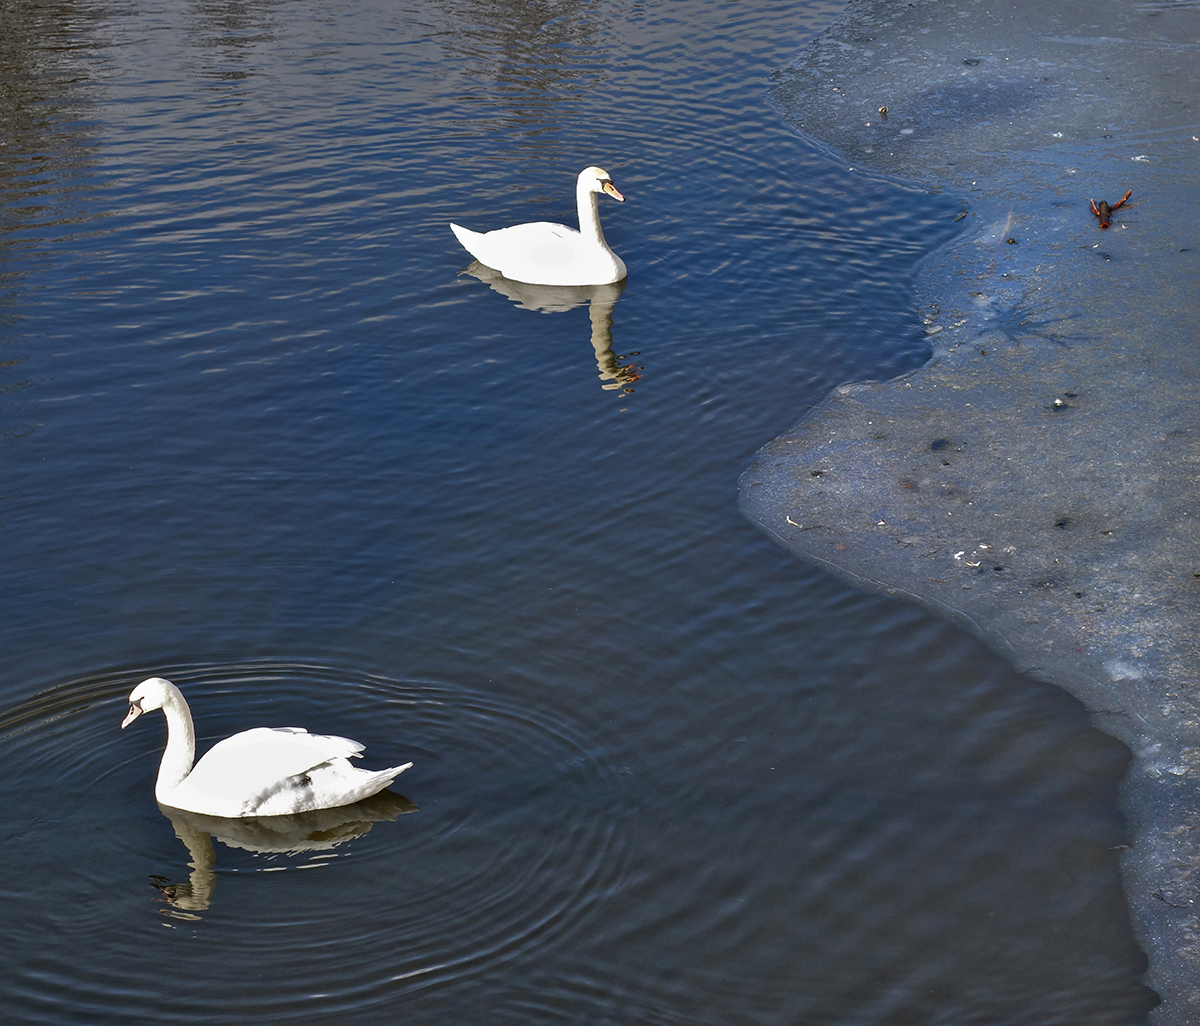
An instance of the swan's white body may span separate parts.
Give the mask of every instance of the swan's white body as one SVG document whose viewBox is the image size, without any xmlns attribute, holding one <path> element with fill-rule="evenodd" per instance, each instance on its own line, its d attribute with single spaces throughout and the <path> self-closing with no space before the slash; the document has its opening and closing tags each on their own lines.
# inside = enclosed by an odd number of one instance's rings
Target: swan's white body
<svg viewBox="0 0 1200 1026">
<path fill-rule="evenodd" d="M 358 757 L 364 746 L 343 737 L 310 734 L 301 727 L 253 728 L 216 743 L 194 766 L 195 732 L 189 708 L 180 690 L 164 678 L 148 678 L 130 693 L 130 709 L 122 724 L 122 729 L 147 710 L 162 709 L 166 718 L 168 734 L 154 793 L 161 804 L 187 811 L 225 818 L 286 815 L 348 805 L 380 792 L 412 763 L 373 772 L 352 767 L 347 759 Z"/>
<path fill-rule="evenodd" d="M 529 284 L 571 286 L 608 284 L 623 280 L 627 275 L 626 265 L 608 246 L 599 222 L 598 195 L 603 192 L 622 202 L 624 198 L 603 169 L 593 166 L 585 169 L 578 175 L 576 191 L 579 230 L 551 222 L 531 222 L 484 233 L 475 232 L 452 223 L 451 228 L 462 245 L 480 262 L 513 280 Z"/>
</svg>

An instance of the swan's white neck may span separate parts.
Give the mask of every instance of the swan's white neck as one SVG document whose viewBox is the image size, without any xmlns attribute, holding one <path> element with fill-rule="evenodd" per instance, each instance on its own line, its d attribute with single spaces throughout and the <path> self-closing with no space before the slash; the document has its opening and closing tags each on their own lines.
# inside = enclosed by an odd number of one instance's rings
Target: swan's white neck
<svg viewBox="0 0 1200 1026">
<path fill-rule="evenodd" d="M 167 795 L 189 775 L 193 766 L 195 750 L 195 738 L 193 721 L 186 701 L 176 688 L 173 694 L 169 695 L 162 708 L 167 724 L 167 742 L 160 765 L 155 790 L 156 799 L 170 805 Z"/>
<path fill-rule="evenodd" d="M 598 209 L 598 194 L 590 189 L 583 181 L 578 181 L 577 186 L 577 208 L 580 234 L 587 239 L 595 243 L 602 248 L 609 249 L 601 228 Z"/>
</svg>

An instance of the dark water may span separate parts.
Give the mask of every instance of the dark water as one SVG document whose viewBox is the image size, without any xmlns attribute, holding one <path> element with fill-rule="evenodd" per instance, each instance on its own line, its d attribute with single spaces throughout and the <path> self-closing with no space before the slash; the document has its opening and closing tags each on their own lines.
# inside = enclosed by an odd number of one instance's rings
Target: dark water
<svg viewBox="0 0 1200 1026">
<path fill-rule="evenodd" d="M 1124 836 L 1113 798 L 1128 753 L 1088 727 L 1079 705 L 1055 689 L 1022 680 L 969 639 L 907 607 L 855 594 L 776 549 L 736 513 L 735 478 L 753 452 L 841 381 L 912 369 L 928 353 L 909 297 L 915 260 L 951 233 L 956 201 L 849 171 L 783 127 L 769 79 L 838 11 L 835 3 L 603 2 L 6 2 L 0 9 L 0 427 L 3 431 L 0 777 L 4 782 L 3 998 L 11 1022 L 752 1024 L 1139 1022 L 1148 1008 L 1111 850 Z M 311 827 L 289 854 L 218 838 L 208 865 L 195 827 L 164 818 L 151 795 L 163 728 L 152 716 L 121 733 L 124 695 L 151 672 L 185 688 L 204 743 L 251 725 L 297 723 L 363 740 L 371 766 L 413 760 L 390 820 Z M 483 230 L 522 220 L 571 219 L 573 175 L 589 162 L 607 167 L 629 202 L 601 206 L 607 236 L 631 272 L 612 314 L 612 353 L 597 352 L 588 308 L 532 313 L 471 277 L 447 221 Z"/>
</svg>

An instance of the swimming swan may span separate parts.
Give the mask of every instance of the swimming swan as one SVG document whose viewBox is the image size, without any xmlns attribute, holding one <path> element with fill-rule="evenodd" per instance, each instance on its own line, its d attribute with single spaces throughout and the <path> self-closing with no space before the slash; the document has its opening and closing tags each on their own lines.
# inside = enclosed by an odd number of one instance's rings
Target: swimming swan
<svg viewBox="0 0 1200 1026">
<path fill-rule="evenodd" d="M 144 712 L 161 708 L 167 720 L 167 742 L 157 777 L 155 795 L 160 804 L 191 812 L 226 818 L 286 815 L 353 804 L 384 789 L 413 763 L 383 770 L 367 771 L 351 766 L 347 760 L 360 754 L 364 746 L 347 738 L 311 734 L 299 727 L 253 728 L 216 743 L 194 766 L 195 734 L 191 712 L 179 688 L 163 678 L 153 677 L 142 681 L 129 696 L 130 708 L 121 725 L 122 730 Z"/>
<path fill-rule="evenodd" d="M 602 192 L 624 203 L 624 198 L 603 169 L 591 166 L 579 173 L 576 189 L 579 230 L 551 222 L 532 222 L 484 233 L 474 232 L 451 222 L 451 228 L 462 245 L 479 261 L 510 279 L 529 284 L 572 286 L 609 284 L 622 280 L 627 276 L 626 264 L 607 245 L 599 222 L 598 195 Z"/>
</svg>

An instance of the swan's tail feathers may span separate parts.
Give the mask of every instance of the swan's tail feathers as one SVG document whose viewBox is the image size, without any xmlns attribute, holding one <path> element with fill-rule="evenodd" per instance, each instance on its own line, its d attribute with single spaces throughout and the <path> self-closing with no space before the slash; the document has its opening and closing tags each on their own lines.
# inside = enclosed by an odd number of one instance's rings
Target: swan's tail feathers
<svg viewBox="0 0 1200 1026">
<path fill-rule="evenodd" d="M 449 225 L 462 246 L 477 259 L 483 260 L 479 255 L 479 243 L 483 238 L 483 233 L 475 232 L 453 223 Z"/>
<path fill-rule="evenodd" d="M 400 766 L 382 770 L 366 770 L 353 767 L 347 762 L 343 761 L 340 766 L 331 766 L 331 770 L 338 775 L 340 787 L 339 804 L 353 804 L 377 794 L 391 785 L 394 779 L 413 765 L 411 762 Z"/>
<path fill-rule="evenodd" d="M 400 766 L 386 770 L 378 771 L 380 776 L 386 776 L 389 783 L 396 777 L 408 769 L 412 767 L 413 763 L 409 762 Z"/>
<path fill-rule="evenodd" d="M 370 785 L 375 789 L 371 793 L 387 787 L 392 783 L 394 779 L 413 765 L 410 761 L 409 763 L 396 767 L 382 770 L 372 771 L 359 770 L 360 773 L 364 772 L 369 773 L 371 780 Z"/>
</svg>

